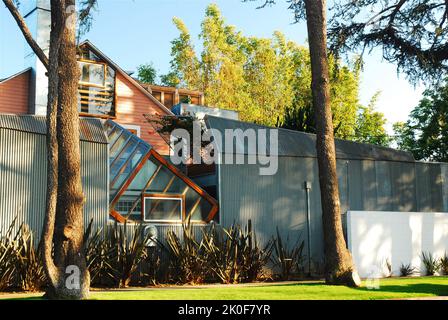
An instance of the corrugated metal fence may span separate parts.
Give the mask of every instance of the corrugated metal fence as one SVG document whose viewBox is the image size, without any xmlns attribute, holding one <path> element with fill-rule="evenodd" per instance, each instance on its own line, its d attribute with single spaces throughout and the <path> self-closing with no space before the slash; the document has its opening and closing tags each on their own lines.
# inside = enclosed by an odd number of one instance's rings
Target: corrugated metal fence
<svg viewBox="0 0 448 320">
<path fill-rule="evenodd" d="M 46 149 L 45 122 L 42 117 L 0 115 L 0 232 L 4 233 L 16 217 L 19 223 L 24 222 L 30 226 L 36 233 L 36 239 L 40 239 L 41 230 L 45 213 L 46 189 Z M 86 203 L 84 207 L 86 225 L 92 218 L 96 228 L 107 224 L 108 214 L 108 148 L 107 141 L 101 129 L 100 120 L 81 120 L 81 166 L 83 189 L 86 196 Z"/>
</svg>

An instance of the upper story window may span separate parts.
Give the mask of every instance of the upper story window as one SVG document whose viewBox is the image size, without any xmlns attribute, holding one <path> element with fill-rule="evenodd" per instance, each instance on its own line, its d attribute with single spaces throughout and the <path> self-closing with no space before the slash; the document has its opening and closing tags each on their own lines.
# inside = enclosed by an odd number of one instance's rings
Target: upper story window
<svg viewBox="0 0 448 320">
<path fill-rule="evenodd" d="M 79 62 L 79 66 L 81 70 L 81 75 L 79 83 L 82 85 L 99 87 L 100 88 L 106 88 L 106 77 L 107 67 L 105 64 L 99 63 L 86 62 L 81 60 Z"/>
<path fill-rule="evenodd" d="M 80 75 L 78 91 L 79 92 L 78 99 L 79 111 L 81 116 L 90 116 L 106 118 L 111 118 L 115 117 L 115 70 L 109 66 L 90 50 L 85 46 L 80 48 L 78 55 L 78 63 L 80 70 Z"/>
</svg>

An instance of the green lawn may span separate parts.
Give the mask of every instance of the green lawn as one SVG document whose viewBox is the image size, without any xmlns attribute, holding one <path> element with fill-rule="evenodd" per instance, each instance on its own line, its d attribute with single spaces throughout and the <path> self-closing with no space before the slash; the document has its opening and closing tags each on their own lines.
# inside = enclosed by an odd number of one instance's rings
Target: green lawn
<svg viewBox="0 0 448 320">
<path fill-rule="evenodd" d="M 138 291 L 93 291 L 90 299 L 99 300 L 216 300 L 252 300 L 275 299 L 295 300 L 306 299 L 314 300 L 319 299 L 332 300 L 336 299 L 343 300 L 349 299 L 354 300 L 384 299 L 441 296 L 448 296 L 448 277 L 422 277 L 420 278 L 402 278 L 380 279 L 380 290 L 369 290 L 364 286 L 358 289 L 354 289 L 341 286 L 327 286 L 319 282 L 295 284 L 251 286 L 205 287 L 181 287 L 161 288 Z"/>
<path fill-rule="evenodd" d="M 341 286 L 327 286 L 320 283 L 295 284 L 279 285 L 269 285 L 253 287 L 237 287 L 237 286 L 214 288 L 203 288 L 199 287 L 186 289 L 178 288 L 161 289 L 144 291 L 110 292 L 92 292 L 92 299 L 122 300 L 126 299 L 137 300 L 222 300 L 252 300 L 275 299 L 295 300 L 306 299 L 338 299 L 342 300 L 351 299 L 355 300 L 382 299 L 440 296 L 448 296 L 448 277 L 425 277 L 421 278 L 391 279 L 380 280 L 380 290 L 370 290 L 364 287 L 358 289 L 354 289 Z"/>
</svg>

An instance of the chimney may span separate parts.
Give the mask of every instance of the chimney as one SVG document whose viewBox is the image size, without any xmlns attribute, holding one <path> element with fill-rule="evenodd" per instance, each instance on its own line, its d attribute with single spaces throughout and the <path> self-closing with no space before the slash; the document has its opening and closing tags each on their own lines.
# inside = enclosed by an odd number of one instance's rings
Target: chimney
<svg viewBox="0 0 448 320">
<path fill-rule="evenodd" d="M 49 51 L 50 34 L 51 24 L 51 11 L 50 0 L 27 0 L 21 2 L 20 11 L 26 22 L 34 39 L 43 50 L 48 57 Z M 29 110 L 31 114 L 40 115 L 46 115 L 48 87 L 48 79 L 46 75 L 47 70 L 45 68 L 28 44 L 25 44 L 25 67 L 31 67 L 32 71 L 30 89 L 30 103 Z"/>
</svg>

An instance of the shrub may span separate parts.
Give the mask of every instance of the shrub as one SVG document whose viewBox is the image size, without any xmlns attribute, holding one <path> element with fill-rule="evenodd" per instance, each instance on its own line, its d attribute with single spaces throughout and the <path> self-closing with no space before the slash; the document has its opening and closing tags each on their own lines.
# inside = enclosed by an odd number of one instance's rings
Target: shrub
<svg viewBox="0 0 448 320">
<path fill-rule="evenodd" d="M 207 230 L 203 230 L 203 236 L 201 246 L 203 248 L 204 260 L 208 265 L 208 273 L 211 279 L 216 278 L 223 283 L 229 283 L 250 282 L 262 279 L 264 266 L 268 263 L 272 250 L 272 241 L 269 241 L 264 248 L 260 248 L 257 241 L 256 236 L 252 229 L 250 220 L 248 226 L 244 229 L 239 226 L 234 224 L 228 229 L 213 225 Z"/>
<path fill-rule="evenodd" d="M 85 238 L 86 244 L 86 256 L 88 269 L 91 274 L 91 283 L 99 285 L 125 287 L 129 286 L 132 277 L 136 274 L 139 265 L 146 257 L 146 244 L 149 240 L 149 236 L 143 236 L 143 226 L 139 225 L 129 234 L 129 228 L 126 222 L 122 227 L 115 223 L 113 227 L 107 227 L 104 233 L 99 229 L 91 238 L 90 235 L 91 224 L 87 230 Z"/>
<path fill-rule="evenodd" d="M 188 221 L 182 225 L 182 240 L 174 231 L 169 230 L 167 234 L 166 241 L 167 244 L 165 248 L 169 254 L 169 262 L 170 274 L 175 282 L 195 284 L 203 283 L 205 279 L 207 271 L 207 261 L 205 261 L 202 252 L 202 246 L 195 238 L 193 225 Z"/>
<path fill-rule="evenodd" d="M 422 252 L 421 258 L 426 270 L 426 275 L 433 275 L 438 271 L 439 267 L 439 261 L 429 252 Z"/>
<path fill-rule="evenodd" d="M 414 267 L 409 263 L 410 264 L 404 264 L 402 263 L 400 267 L 400 276 L 403 277 L 411 276 L 417 272 L 416 268 Z"/>
<path fill-rule="evenodd" d="M 440 266 L 440 270 L 444 275 L 448 275 L 448 254 L 445 252 L 444 256 L 440 258 L 439 265 Z"/>
<path fill-rule="evenodd" d="M 46 282 L 46 278 L 42 262 L 41 256 L 38 250 L 35 246 L 34 235 L 27 225 L 21 224 L 15 234 L 13 231 L 16 224 L 16 218 L 0 242 L 0 291 L 13 289 L 25 291 L 38 291 L 42 289 Z"/>
<path fill-rule="evenodd" d="M 281 238 L 278 228 L 277 229 L 277 235 L 273 243 L 274 248 L 273 253 L 273 259 L 272 259 L 274 266 L 279 267 L 280 271 L 280 275 L 279 275 L 282 280 L 290 280 L 294 275 L 297 276 L 303 273 L 303 268 L 304 256 L 303 252 L 304 248 L 304 242 L 299 240 L 297 242 L 292 248 L 288 247 L 289 240 L 289 236 L 287 237 L 286 242 Z"/>
</svg>

